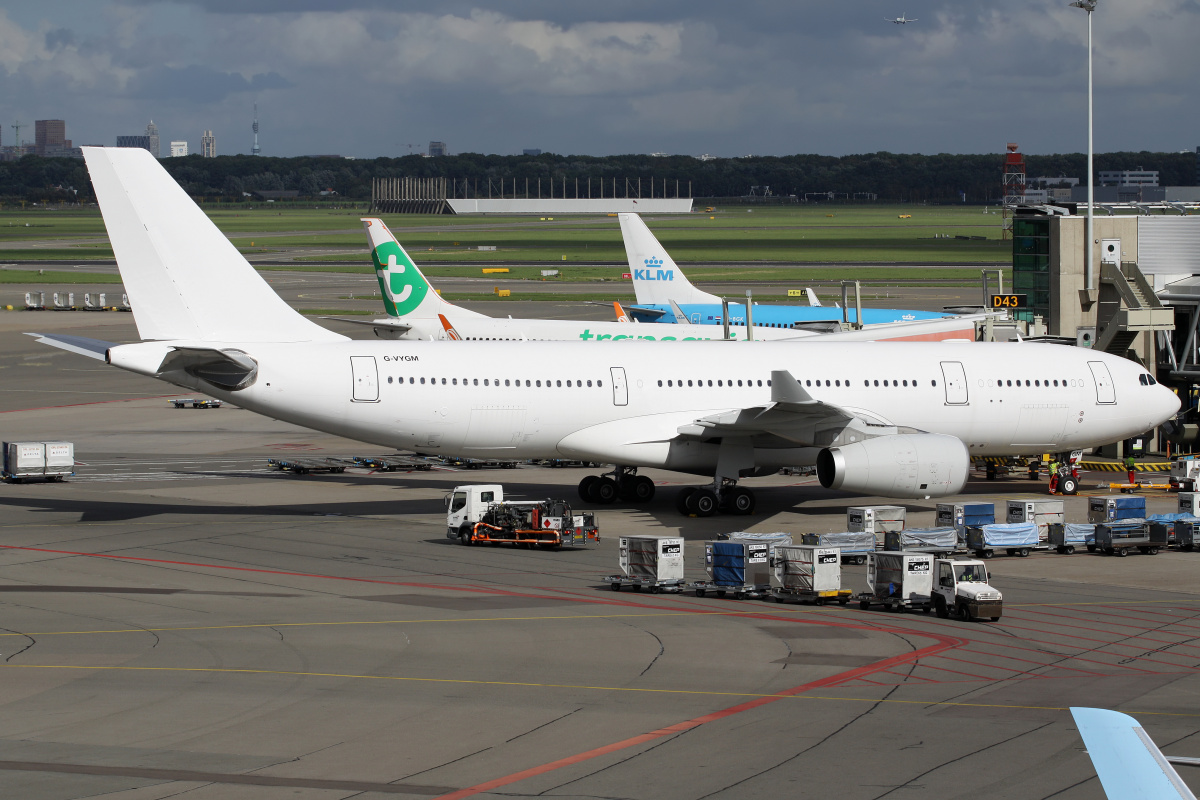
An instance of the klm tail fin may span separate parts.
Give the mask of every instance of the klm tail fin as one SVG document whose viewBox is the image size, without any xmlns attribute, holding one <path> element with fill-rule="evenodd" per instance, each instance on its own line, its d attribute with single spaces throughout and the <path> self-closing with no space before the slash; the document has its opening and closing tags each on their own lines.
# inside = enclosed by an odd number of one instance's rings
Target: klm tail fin
<svg viewBox="0 0 1200 800">
<path fill-rule="evenodd" d="M 140 335 L 143 340 L 186 340 L 210 342 L 262 342 L 333 341 L 345 339 L 300 315 L 284 302 L 149 152 L 139 148 L 84 147 L 84 157 Z"/>
<path fill-rule="evenodd" d="M 638 304 L 655 305 L 666 305 L 670 300 L 682 304 L 720 304 L 721 298 L 702 291 L 691 284 L 639 216 L 633 213 L 619 213 L 619 218 Z"/>
<path fill-rule="evenodd" d="M 381 290 L 386 312 L 389 317 L 396 318 L 412 317 L 433 318 L 445 311 L 452 311 L 459 316 L 484 316 L 454 305 L 441 298 L 382 221 L 377 218 L 362 218 L 371 248 L 372 259 Z"/>
</svg>

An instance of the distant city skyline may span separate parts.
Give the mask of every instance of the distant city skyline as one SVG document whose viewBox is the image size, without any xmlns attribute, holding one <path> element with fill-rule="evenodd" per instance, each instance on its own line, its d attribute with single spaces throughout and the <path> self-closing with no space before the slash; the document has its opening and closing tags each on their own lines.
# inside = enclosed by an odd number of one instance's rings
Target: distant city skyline
<svg viewBox="0 0 1200 800">
<path fill-rule="evenodd" d="M 1079 152 L 1086 148 L 1086 14 L 1060 0 L 1016 0 L 1004 5 L 925 0 L 902 10 L 894 0 L 862 0 L 853 4 L 759 0 L 733 5 L 708 0 L 582 4 L 463 2 L 397 7 L 377 0 L 46 0 L 0 10 L 0 68 L 6 90 L 0 114 L 6 129 L 16 120 L 67 119 L 76 143 L 109 143 L 154 121 L 164 139 L 197 142 L 203 130 L 213 130 L 225 154 L 251 153 L 256 102 L 263 156 L 333 153 L 362 157 L 405 155 L 431 141 L 445 141 L 451 152 L 519 154 L 533 142 L 544 152 L 601 156 L 628 153 L 734 156 L 890 152 L 990 153 L 1018 140 L 1028 154 Z M 1192 0 L 1157 0 L 1152 4 L 1103 2 L 1095 13 L 1097 152 L 1194 148 L 1200 117 L 1189 72 L 1171 66 L 1187 62 L 1200 21 L 1200 5 Z M 921 20 L 913 25 L 887 25 L 901 10 Z"/>
</svg>

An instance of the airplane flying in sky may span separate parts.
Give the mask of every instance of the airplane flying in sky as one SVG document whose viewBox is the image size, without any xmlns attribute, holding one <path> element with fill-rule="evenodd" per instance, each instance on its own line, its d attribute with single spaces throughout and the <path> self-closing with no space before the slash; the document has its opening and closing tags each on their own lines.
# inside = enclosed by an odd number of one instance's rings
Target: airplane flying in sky
<svg viewBox="0 0 1200 800">
<path fill-rule="evenodd" d="M 932 498 L 960 492 L 973 456 L 1080 449 L 1124 439 L 1154 428 L 1178 412 L 1180 400 L 1132 361 L 1088 349 L 1033 343 L 743 342 L 711 341 L 677 342 L 666 359 L 659 347 L 630 345 L 599 350 L 589 342 L 451 342 L 352 340 L 317 325 L 284 303 L 150 153 L 138 148 L 86 148 L 84 155 L 142 341 L 125 344 L 57 334 L 32 334 L 47 344 L 213 396 L 266 416 L 379 446 L 430 453 L 509 459 L 567 457 L 620 465 L 612 476 L 585 478 L 580 490 L 601 501 L 620 495 L 648 501 L 655 485 L 635 469 L 654 466 L 712 477 L 711 485 L 682 491 L 676 502 L 693 514 L 750 513 L 755 505 L 753 492 L 735 482 L 788 465 L 815 464 L 826 488 L 897 498 Z"/>
<path fill-rule="evenodd" d="M 633 213 L 618 213 L 637 300 L 628 310 L 633 318 L 648 322 L 683 322 L 677 311 L 681 309 L 686 320 L 699 325 L 722 325 L 722 302 L 720 297 L 700 290 L 692 284 L 639 216 Z M 770 304 L 754 303 L 751 316 L 754 329 L 791 328 L 798 324 L 842 321 L 842 309 L 820 306 L 804 306 L 796 304 Z M 944 312 L 897 309 L 863 308 L 863 323 L 871 324 L 940 319 L 950 315 Z M 746 307 L 743 303 L 729 303 L 730 322 L 737 328 L 746 326 Z M 846 310 L 848 321 L 857 322 L 857 312 L 852 308 Z"/>
<path fill-rule="evenodd" d="M 897 18 L 893 18 L 885 19 L 885 21 L 900 25 L 918 21 L 916 18 L 909 19 L 903 14 Z"/>
<path fill-rule="evenodd" d="M 388 339 L 459 339 L 469 341 L 524 340 L 615 342 L 634 340 L 667 342 L 723 339 L 724 333 L 720 327 L 690 325 L 677 327 L 622 323 L 613 321 L 565 320 L 490 317 L 448 302 L 439 295 L 381 219 L 365 218 L 364 224 L 387 316 L 373 320 L 333 317 L 342 321 L 372 327 L 378 337 Z M 974 339 L 974 323 L 983 317 L 977 315 L 898 324 L 871 326 L 863 331 L 842 331 L 830 334 L 812 330 L 796 330 L 780 327 L 755 327 L 752 337 L 758 340 L 797 340 L 819 335 L 829 335 L 840 341 Z M 730 330 L 730 339 L 746 339 L 746 329 L 733 326 Z"/>
</svg>

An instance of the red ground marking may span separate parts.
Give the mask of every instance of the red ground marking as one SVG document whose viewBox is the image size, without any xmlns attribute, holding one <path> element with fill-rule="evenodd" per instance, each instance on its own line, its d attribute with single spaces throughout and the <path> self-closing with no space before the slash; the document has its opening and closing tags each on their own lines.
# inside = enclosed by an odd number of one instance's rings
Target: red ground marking
<svg viewBox="0 0 1200 800">
<path fill-rule="evenodd" d="M 1199 618 L 1194 614 L 1168 614 L 1167 612 L 1154 609 L 1145 609 L 1146 615 L 1153 614 L 1169 617 L 1179 620 L 1190 620 L 1197 621 Z M 1119 609 L 1133 612 L 1140 611 L 1142 609 L 1127 607 L 1098 606 L 1102 608 Z M 1186 627 L 1200 628 L 1200 625 L 1189 625 Z M 1146 621 L 1152 622 L 1156 620 L 1148 619 Z M 1133 620 L 1137 617 L 1129 617 Z M 1176 624 L 1186 624 L 1181 622 Z"/>
<path fill-rule="evenodd" d="M 1036 661 L 1017 657 L 962 648 L 957 652 L 982 655 L 992 657 L 1002 658 L 1008 660 L 1013 660 L 1035 665 L 1039 667 L 1050 668 L 1080 672 L 1085 674 L 1098 676 L 1103 674 L 1071 667 L 1062 667 L 1056 664 Z"/>
<path fill-rule="evenodd" d="M 1066 634 L 1055 634 L 1051 632 L 1021 626 L 1005 625 L 1006 629 L 1030 631 L 1035 634 L 1056 635 L 1061 638 L 1078 639 L 1084 641 L 1097 643 L 1105 647 L 1121 647 L 1131 649 L 1138 649 L 1139 645 L 1132 645 L 1119 642 L 1110 641 Z M 1173 642 L 1157 640 L 1149 640 L 1155 641 L 1159 644 L 1174 644 Z M 1178 665 L 1167 662 L 1161 662 L 1173 667 Z M 1147 637 L 1125 637 L 1128 639 L 1138 639 Z M 1155 660 L 1145 656 L 1146 660 Z M 1121 654 L 1112 654 L 1118 656 Z"/>
<path fill-rule="evenodd" d="M 965 659 L 943 655 L 938 657 L 943 660 L 955 661 L 960 663 L 967 664 L 984 668 L 1019 674 L 1026 674 L 1020 670 L 1015 670 L 1011 668 L 977 662 Z"/>
<path fill-rule="evenodd" d="M 1174 644 L 1168 640 L 1157 639 L 1147 635 L 1138 636 L 1126 636 L 1125 639 L 1143 639 L 1161 644 Z M 1068 625 L 1065 627 L 1069 627 L 1079 630 L 1085 630 L 1097 632 L 1110 632 L 1104 629 L 1100 629 L 1082 625 Z M 1049 612 L 1043 612 L 1044 614 L 1070 620 L 1079 621 L 1079 618 L 1064 614 L 1053 614 Z M 1145 630 L 1145 625 L 1137 626 L 1121 623 L 1113 623 L 1113 627 L 1132 628 Z M 1089 622 L 1102 622 L 1105 620 L 1088 619 Z M 1163 633 L 1170 633 L 1170 631 L 1156 631 Z M 1184 637 L 1187 634 L 1176 634 Z M 1198 647 L 1196 646 L 1179 644 L 1185 646 Z"/>
<path fill-rule="evenodd" d="M 915 665 L 920 668 L 948 672 L 954 674 L 981 681 L 998 680 L 995 678 L 990 678 L 983 676 L 942 667 L 935 666 L 926 662 L 922 662 Z"/>
<path fill-rule="evenodd" d="M 924 634 L 938 643 L 912 652 L 882 660 L 875 664 L 857 668 L 764 697 L 758 698 L 649 732 L 482 783 L 440 796 L 435 800 L 458 800 L 505 786 L 559 769 L 695 728 L 708 723 L 773 703 L 785 698 L 797 696 L 813 689 L 840 685 L 865 675 L 888 670 L 894 666 L 961 645 L 965 641 L 954 637 L 931 634 Z"/>
<path fill-rule="evenodd" d="M 15 413 L 25 411 L 45 410 L 88 406 L 93 405 L 156 399 L 164 399 L 183 396 L 178 394 L 131 398 L 117 399 L 102 401 L 95 401 L 83 403 L 78 403 L 37 407 L 0 411 L 0 414 L 7 413 Z"/>
<path fill-rule="evenodd" d="M 1156 674 L 1152 671 L 1126 665 L 1122 665 L 1085 657 L 1081 655 L 1062 655 L 1062 660 L 1075 661 L 1082 661 L 1110 668 L 1126 669 L 1133 671 Z M 1006 645 L 1010 649 L 1041 654 L 1045 654 L 1045 651 L 1028 648 L 1019 647 L 1014 645 Z M 1115 659 L 1119 654 L 1111 654 Z"/>
</svg>

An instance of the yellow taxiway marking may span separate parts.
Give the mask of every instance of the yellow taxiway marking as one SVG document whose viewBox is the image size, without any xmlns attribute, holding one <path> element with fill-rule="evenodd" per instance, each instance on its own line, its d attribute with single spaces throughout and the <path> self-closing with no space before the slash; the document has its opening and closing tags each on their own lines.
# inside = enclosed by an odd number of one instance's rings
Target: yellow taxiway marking
<svg viewBox="0 0 1200 800">
<path fill-rule="evenodd" d="M 845 702 L 1026 710 L 1068 711 L 1070 707 L 1060 707 L 919 700 L 886 699 L 803 694 L 735 692 L 579 685 L 527 682 L 415 677 L 225 668 L 144 667 L 68 665 L 38 665 L 4 664 L 1 669 L 31 669 L 97 671 L 160 672 L 218 674 L 263 675 L 359 680 L 530 688 L 715 697 L 801 699 Z M 1180 717 L 1200 717 L 1200 713 L 1130 711 L 1129 714 Z"/>
<path fill-rule="evenodd" d="M 151 633 L 306 627 L 492 622 L 583 620 L 654 618 L 695 616 L 704 617 L 732 617 L 793 614 L 814 614 L 830 607 L 794 606 L 764 606 L 747 610 L 692 611 L 649 613 L 504 617 L 406 619 L 392 620 L 365 620 L 265 623 L 205 626 L 189 626 L 66 631 L 10 632 L 0 633 L 0 638 L 24 636 L 95 635 L 137 633 Z M 1010 608 L 1060 607 L 1086 606 L 1181 605 L 1200 602 L 1198 600 L 1054 603 L 1009 604 Z M 834 622 L 857 622 L 862 621 L 851 617 L 844 620 L 830 618 Z M 555 599 L 548 594 L 547 599 Z"/>
</svg>

